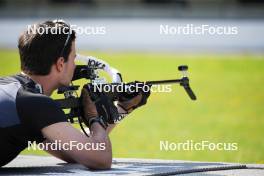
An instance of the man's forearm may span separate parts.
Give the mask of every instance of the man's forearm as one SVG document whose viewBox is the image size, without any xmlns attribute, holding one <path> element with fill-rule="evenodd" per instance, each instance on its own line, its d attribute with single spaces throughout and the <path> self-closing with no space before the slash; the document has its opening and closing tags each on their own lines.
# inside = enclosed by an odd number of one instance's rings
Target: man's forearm
<svg viewBox="0 0 264 176">
<path fill-rule="evenodd" d="M 112 156 L 112 154 L 111 141 L 110 141 L 107 130 L 106 130 L 98 123 L 93 123 L 91 127 L 91 138 L 93 142 L 98 143 L 105 143 L 105 152 L 110 152 Z"/>
<path fill-rule="evenodd" d="M 102 127 L 99 123 L 93 123 L 91 126 L 90 131 L 91 129 L 90 133 L 91 131 L 91 137 L 97 140 L 103 141 L 110 142 L 108 135 L 107 130 Z"/>
<path fill-rule="evenodd" d="M 109 124 L 106 131 L 107 131 L 107 134 L 111 134 L 110 133 L 116 126 L 116 124 Z"/>
</svg>

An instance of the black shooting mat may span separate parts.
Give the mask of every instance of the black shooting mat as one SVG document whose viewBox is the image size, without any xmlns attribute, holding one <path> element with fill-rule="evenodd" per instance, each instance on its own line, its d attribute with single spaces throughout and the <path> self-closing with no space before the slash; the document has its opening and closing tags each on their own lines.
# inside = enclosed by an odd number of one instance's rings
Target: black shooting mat
<svg viewBox="0 0 264 176">
<path fill-rule="evenodd" d="M 86 168 L 78 164 L 68 164 L 60 160 L 53 157 L 42 156 L 38 156 L 20 155 L 14 160 L 10 163 L 2 168 L 0 168 L 0 174 L 5 175 L 174 175 L 178 174 L 189 175 L 208 175 L 212 176 L 229 175 L 248 175 L 257 176 L 264 175 L 264 165 L 257 165 L 251 164 L 247 165 L 232 163 L 201 162 L 184 161 L 172 160 L 163 160 L 141 159 L 114 159 L 113 162 L 112 169 L 103 171 L 93 171 Z"/>
</svg>

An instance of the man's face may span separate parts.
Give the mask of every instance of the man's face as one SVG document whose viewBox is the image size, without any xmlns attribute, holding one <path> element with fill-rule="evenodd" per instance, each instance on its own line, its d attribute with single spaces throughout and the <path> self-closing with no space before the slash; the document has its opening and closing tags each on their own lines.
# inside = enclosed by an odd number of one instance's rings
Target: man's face
<svg viewBox="0 0 264 176">
<path fill-rule="evenodd" d="M 74 41 L 72 42 L 71 51 L 69 55 L 68 60 L 67 62 L 64 62 L 64 69 L 62 73 L 63 75 L 62 74 L 61 84 L 66 86 L 69 85 L 72 79 L 74 72 L 76 66 L 74 60 L 75 62 L 76 54 L 75 43 Z"/>
</svg>

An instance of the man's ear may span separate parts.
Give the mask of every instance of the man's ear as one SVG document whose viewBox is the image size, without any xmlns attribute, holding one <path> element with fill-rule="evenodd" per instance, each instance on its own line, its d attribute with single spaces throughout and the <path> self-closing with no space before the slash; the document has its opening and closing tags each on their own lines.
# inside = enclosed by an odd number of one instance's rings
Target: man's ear
<svg viewBox="0 0 264 176">
<path fill-rule="evenodd" d="M 55 66 L 55 67 L 58 72 L 62 72 L 64 65 L 65 62 L 63 57 L 59 57 L 59 58 L 56 63 Z"/>
</svg>

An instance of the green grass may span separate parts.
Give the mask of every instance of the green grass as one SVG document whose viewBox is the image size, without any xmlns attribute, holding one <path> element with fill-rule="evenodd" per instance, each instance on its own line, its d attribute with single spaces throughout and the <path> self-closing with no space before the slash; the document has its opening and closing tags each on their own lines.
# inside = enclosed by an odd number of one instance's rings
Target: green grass
<svg viewBox="0 0 264 176">
<path fill-rule="evenodd" d="M 178 78 L 180 75 L 177 70 L 177 66 L 181 64 L 187 64 L 189 67 L 189 73 L 191 81 L 191 85 L 198 98 L 196 102 L 191 101 L 187 96 L 183 89 L 177 85 L 173 86 L 173 93 L 153 93 L 151 96 L 147 105 L 135 111 L 128 117 L 112 132 L 111 137 L 114 153 L 114 157 L 155 158 L 185 160 L 216 161 L 258 163 L 264 163 L 264 142 L 263 138 L 264 116 L 264 56 L 260 55 L 224 54 L 220 55 L 204 54 L 182 54 L 136 53 L 98 53 L 88 53 L 103 59 L 120 70 L 123 76 L 126 81 L 140 80 L 149 80 Z M 161 140 L 172 142 L 185 142 L 190 139 L 195 142 L 199 142 L 205 140 L 215 143 L 222 142 L 238 143 L 238 151 L 212 151 L 208 150 L 200 151 L 160 151 L 159 146 Z M 0 75 L 6 75 L 15 73 L 19 71 L 19 63 L 18 54 L 14 51 L 0 50 Z M 24 154 L 32 153 L 32 151 L 23 151 Z M 38 151 L 33 154 L 44 154 Z"/>
</svg>

